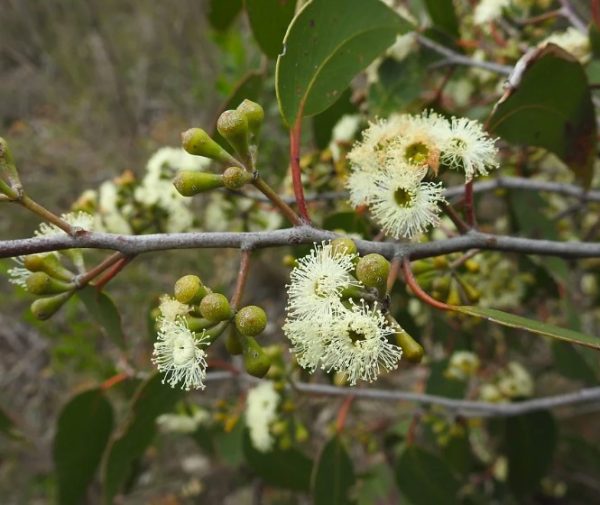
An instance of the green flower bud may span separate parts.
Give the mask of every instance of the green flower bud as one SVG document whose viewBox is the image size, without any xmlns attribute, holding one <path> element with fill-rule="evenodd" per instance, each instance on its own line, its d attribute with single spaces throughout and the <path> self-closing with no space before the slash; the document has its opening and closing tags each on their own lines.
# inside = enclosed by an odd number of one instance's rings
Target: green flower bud
<svg viewBox="0 0 600 505">
<path fill-rule="evenodd" d="M 237 190 L 241 188 L 245 185 L 252 181 L 253 176 L 246 170 L 242 168 L 233 166 L 226 169 L 223 174 L 223 178 L 224 186 L 228 189 L 233 190 Z"/>
<path fill-rule="evenodd" d="M 13 157 L 5 138 L 0 137 L 0 191 L 10 198 L 15 199 L 22 195 L 22 187 Z"/>
<path fill-rule="evenodd" d="M 69 282 L 73 280 L 74 274 L 70 271 L 63 267 L 58 258 L 54 255 L 37 255 L 28 255 L 24 257 L 23 264 L 25 268 L 32 272 L 44 272 L 53 277 L 60 280 Z"/>
<path fill-rule="evenodd" d="M 472 259 L 468 259 L 470 260 L 465 261 L 464 265 L 467 270 L 472 273 L 478 273 L 480 270 L 480 264 L 476 261 Z"/>
<path fill-rule="evenodd" d="M 203 156 L 223 163 L 234 164 L 238 164 L 237 160 L 215 141 L 201 128 L 191 128 L 181 134 L 182 142 L 182 146 L 189 154 Z"/>
<path fill-rule="evenodd" d="M 74 291 L 70 291 L 53 296 L 50 297 L 40 298 L 34 301 L 31 306 L 31 311 L 36 318 L 40 320 L 46 320 L 56 313 L 62 306 L 72 295 Z"/>
<path fill-rule="evenodd" d="M 422 260 L 418 260 L 411 263 L 411 270 L 416 277 L 424 273 L 428 273 L 435 268 L 432 260 L 428 259 L 424 259 Z"/>
<path fill-rule="evenodd" d="M 237 329 L 242 335 L 247 336 L 254 337 L 261 333 L 265 329 L 267 322 L 267 316 L 265 312 L 261 307 L 255 306 L 246 306 L 237 312 L 235 316 L 235 325 Z"/>
<path fill-rule="evenodd" d="M 177 280 L 174 286 L 174 297 L 180 302 L 186 304 L 192 304 L 199 303 L 201 300 L 208 292 L 207 288 L 203 285 L 201 280 L 198 276 L 189 274 L 191 275 L 186 275 Z"/>
<path fill-rule="evenodd" d="M 53 278 L 44 272 L 34 272 L 26 279 L 26 287 L 29 292 L 33 294 L 39 295 L 56 294 L 71 290 L 75 287 L 73 283 L 67 283 Z"/>
<path fill-rule="evenodd" d="M 246 99 L 235 109 L 244 115 L 247 121 L 252 139 L 255 143 L 263 123 L 264 117 L 264 111 L 261 105 L 250 100 Z"/>
<path fill-rule="evenodd" d="M 432 296 L 437 299 L 445 299 L 448 295 L 450 287 L 451 278 L 448 276 L 436 277 L 432 282 Z"/>
<path fill-rule="evenodd" d="M 353 255 L 357 253 L 357 247 L 354 241 L 348 238 L 344 237 L 335 239 L 331 242 L 332 250 L 335 255 L 347 254 L 348 255 Z"/>
<path fill-rule="evenodd" d="M 209 191 L 223 186 L 224 184 L 222 175 L 196 171 L 183 170 L 178 172 L 175 177 L 173 183 L 178 192 L 183 196 L 193 196 L 199 193 Z"/>
<path fill-rule="evenodd" d="M 288 254 L 283 257 L 282 261 L 283 265 L 289 268 L 293 268 L 297 266 L 298 262 L 296 258 L 292 255 Z"/>
<path fill-rule="evenodd" d="M 362 282 L 365 286 L 377 288 L 381 292 L 385 291 L 390 267 L 389 262 L 382 256 L 380 254 L 372 253 L 360 258 L 356 267 L 356 275 L 358 280 Z"/>
<path fill-rule="evenodd" d="M 267 373 L 271 364 L 271 360 L 253 337 L 247 337 L 242 340 L 244 365 L 247 372 L 251 375 L 260 378 L 264 377 Z"/>
<path fill-rule="evenodd" d="M 302 443 L 307 441 L 309 437 L 309 433 L 307 429 L 302 423 L 298 422 L 297 421 L 295 428 L 295 438 L 297 442 Z"/>
<path fill-rule="evenodd" d="M 246 165 L 246 168 L 251 168 L 252 164 L 249 147 L 249 133 L 248 122 L 245 115 L 236 110 L 226 110 L 219 117 L 217 123 L 217 131 L 221 134 L 240 156 Z"/>
<path fill-rule="evenodd" d="M 446 301 L 447 305 L 461 305 L 462 302 L 459 289 L 458 284 L 454 278 L 452 280 Z"/>
<path fill-rule="evenodd" d="M 227 299 L 225 296 L 219 293 L 208 293 L 202 300 L 199 307 L 201 315 L 205 318 L 214 321 L 222 321 L 230 319 L 232 315 L 231 308 Z"/>
<path fill-rule="evenodd" d="M 424 348 L 417 342 L 404 330 L 401 330 L 395 333 L 396 343 L 403 349 L 402 357 L 408 361 L 412 363 L 419 363 L 422 359 L 424 355 Z"/>
<path fill-rule="evenodd" d="M 237 330 L 233 327 L 231 327 L 226 339 L 225 345 L 226 349 L 230 355 L 241 355 L 243 352 L 242 340 L 244 338 L 238 334 Z"/>
<path fill-rule="evenodd" d="M 474 303 L 478 302 L 481 296 L 481 292 L 474 286 L 470 283 L 459 277 L 457 277 L 457 280 L 464 292 L 467 298 L 470 303 Z"/>
</svg>

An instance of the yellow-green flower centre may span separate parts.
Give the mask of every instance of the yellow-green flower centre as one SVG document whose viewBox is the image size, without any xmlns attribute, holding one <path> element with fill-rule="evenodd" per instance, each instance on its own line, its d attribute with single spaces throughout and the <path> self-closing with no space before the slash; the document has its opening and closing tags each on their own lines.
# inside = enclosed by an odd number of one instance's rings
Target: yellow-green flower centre
<svg viewBox="0 0 600 505">
<path fill-rule="evenodd" d="M 427 162 L 429 157 L 430 151 L 428 147 L 424 143 L 420 142 L 415 142 L 407 147 L 405 151 L 405 158 L 408 163 L 412 164 L 421 165 Z"/>
<path fill-rule="evenodd" d="M 414 195 L 411 191 L 405 189 L 400 187 L 395 190 L 394 195 L 394 199 L 398 206 L 405 208 L 412 206 Z"/>
</svg>

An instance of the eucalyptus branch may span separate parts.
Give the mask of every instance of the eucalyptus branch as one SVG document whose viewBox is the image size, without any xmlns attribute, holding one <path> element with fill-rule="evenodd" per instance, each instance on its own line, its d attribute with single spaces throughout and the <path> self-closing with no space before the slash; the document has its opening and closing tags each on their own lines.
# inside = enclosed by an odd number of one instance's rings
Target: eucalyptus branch
<svg viewBox="0 0 600 505">
<path fill-rule="evenodd" d="M 61 229 L 71 236 L 73 233 L 73 227 L 61 218 L 42 206 L 26 195 L 23 195 L 23 197 L 14 201 L 36 214 L 44 220 L 53 224 Z"/>
<path fill-rule="evenodd" d="M 75 237 L 64 235 L 0 241 L 0 258 L 12 257 L 43 252 L 76 248 L 91 249 L 108 249 L 121 252 L 126 255 L 135 255 L 155 251 L 182 249 L 222 248 L 255 249 L 315 243 L 333 239 L 340 236 L 330 231 L 321 230 L 308 226 L 300 226 L 293 228 L 272 231 L 252 232 L 198 232 L 163 234 L 133 235 L 121 235 L 92 232 L 87 232 Z M 357 247 L 363 254 L 378 253 L 390 259 L 395 256 L 419 259 L 475 249 L 490 250 L 576 259 L 600 257 L 600 242 L 565 242 L 497 235 L 472 230 L 463 235 L 433 242 L 421 243 L 403 243 L 356 240 Z"/>
<path fill-rule="evenodd" d="M 269 201 L 282 212 L 282 213 L 294 226 L 298 226 L 302 224 L 302 220 L 294 211 L 258 174 L 252 182 L 252 183 L 266 198 Z"/>
<path fill-rule="evenodd" d="M 455 415 L 466 417 L 507 417 L 525 414 L 531 412 L 569 406 L 579 404 L 589 404 L 595 402 L 600 402 L 600 387 L 586 388 L 570 393 L 532 399 L 516 403 L 492 403 L 480 401 L 454 399 L 436 395 L 417 393 L 395 389 L 389 390 L 370 388 L 352 388 L 352 389 L 324 384 L 293 382 L 290 387 L 296 391 L 308 394 L 341 397 L 347 397 L 351 395 L 356 399 L 383 401 L 411 402 L 417 404 L 441 406 L 449 410 Z M 246 374 L 240 375 L 229 372 L 212 372 L 207 375 L 206 382 L 240 378 L 252 383 L 258 383 L 262 381 Z"/>
<path fill-rule="evenodd" d="M 468 66 L 472 67 L 485 69 L 502 75 L 510 75 L 513 67 L 492 62 L 481 61 L 470 58 L 443 46 L 422 35 L 417 34 L 417 39 L 420 44 L 430 49 L 447 58 L 447 64 Z"/>
<path fill-rule="evenodd" d="M 581 20 L 575 10 L 571 4 L 569 0 L 560 0 L 561 6 L 561 15 L 567 19 L 576 29 L 585 34 L 588 32 L 586 24 Z"/>
<path fill-rule="evenodd" d="M 290 159 L 292 179 L 296 203 L 301 216 L 308 224 L 310 220 L 304 197 L 304 192 L 301 179 L 300 154 L 301 129 L 302 123 L 302 108 L 299 112 L 297 120 L 290 130 Z"/>
</svg>

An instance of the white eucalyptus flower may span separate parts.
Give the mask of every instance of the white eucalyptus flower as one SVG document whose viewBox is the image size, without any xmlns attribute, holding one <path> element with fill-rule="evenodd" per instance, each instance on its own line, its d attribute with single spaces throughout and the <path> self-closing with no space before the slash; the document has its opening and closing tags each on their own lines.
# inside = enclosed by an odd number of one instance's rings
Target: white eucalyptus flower
<svg viewBox="0 0 600 505">
<path fill-rule="evenodd" d="M 159 329 L 157 341 L 155 341 L 152 361 L 157 367 L 159 371 L 165 374 L 163 382 L 174 388 L 179 384 L 185 390 L 206 388 L 203 382 L 206 376 L 206 352 L 200 347 L 204 345 L 202 335 L 198 337 L 187 327 L 184 320 L 180 318 L 174 321 L 164 319 L 159 322 Z"/>
<path fill-rule="evenodd" d="M 277 418 L 277 409 L 280 399 L 276 391 L 272 382 L 263 382 L 248 391 L 245 414 L 246 424 L 249 430 L 250 439 L 254 447 L 261 452 L 267 452 L 271 450 L 274 443 L 274 439 L 270 432 L 270 426 Z"/>
<path fill-rule="evenodd" d="M 511 0 L 481 0 L 475 8 L 474 15 L 474 24 L 481 24 L 496 20 L 502 16 L 502 11 L 511 5 Z"/>
<path fill-rule="evenodd" d="M 417 182 L 405 172 L 387 169 L 377 175 L 374 185 L 377 189 L 372 192 L 367 198 L 370 211 L 375 220 L 386 234 L 395 238 L 405 237 L 410 238 L 425 231 L 431 226 L 438 223 L 440 210 L 439 205 L 445 201 L 443 195 L 443 188 L 441 183 Z"/>
<path fill-rule="evenodd" d="M 324 242 L 320 245 L 315 245 L 307 256 L 300 259 L 290 275 L 291 283 L 287 286 L 288 300 L 287 313 L 290 318 L 309 318 L 319 320 L 329 319 L 334 314 L 344 309 L 341 303 L 341 294 L 345 287 L 362 285 L 351 274 L 354 268 L 353 260 L 357 255 L 335 252 L 331 244 Z"/>
<path fill-rule="evenodd" d="M 388 342 L 388 336 L 394 333 L 376 304 L 372 309 L 362 301 L 362 305 L 355 305 L 335 320 L 330 328 L 331 336 L 323 358 L 323 368 L 343 373 L 348 378 L 350 385 L 355 385 L 358 380 L 373 382 L 378 376 L 381 370 L 390 370 L 395 369 L 402 355 L 402 348 Z"/>
<path fill-rule="evenodd" d="M 478 175 L 488 175 L 488 169 L 498 168 L 498 150 L 495 144 L 496 140 L 488 136 L 479 122 L 471 119 L 453 117 L 449 128 L 444 139 L 441 156 L 441 160 L 453 169 L 464 170 L 467 183 Z"/>
<path fill-rule="evenodd" d="M 328 319 L 322 320 L 307 318 L 300 319 L 288 318 L 282 328 L 285 334 L 292 344 L 291 352 L 293 353 L 299 365 L 303 368 L 313 372 L 322 365 L 322 359 L 331 338 L 330 329 L 333 322 Z"/>
<path fill-rule="evenodd" d="M 538 47 L 542 47 L 548 43 L 556 44 L 574 56 L 582 63 L 587 63 L 591 57 L 591 51 L 590 40 L 588 34 L 584 33 L 573 27 L 569 27 L 565 31 L 553 33 L 538 44 Z"/>
<path fill-rule="evenodd" d="M 187 315 L 190 311 L 191 307 L 178 301 L 178 300 L 168 295 L 164 295 L 160 297 L 159 310 L 162 316 L 161 321 L 176 321 L 179 317 Z"/>
</svg>

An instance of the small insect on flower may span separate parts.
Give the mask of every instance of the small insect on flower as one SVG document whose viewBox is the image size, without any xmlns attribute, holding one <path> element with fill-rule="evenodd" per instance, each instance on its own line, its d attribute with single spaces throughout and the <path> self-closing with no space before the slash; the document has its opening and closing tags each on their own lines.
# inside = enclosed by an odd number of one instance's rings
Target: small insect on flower
<svg viewBox="0 0 600 505">
<path fill-rule="evenodd" d="M 443 144 L 441 157 L 441 161 L 453 169 L 464 170 L 467 183 L 478 175 L 488 175 L 488 169 L 498 168 L 498 150 L 495 144 L 495 139 L 489 137 L 479 122 L 465 118 L 452 117 L 450 128 L 446 132 Z"/>
<path fill-rule="evenodd" d="M 310 318 L 316 320 L 328 319 L 334 314 L 343 310 L 341 299 L 341 294 L 344 289 L 353 286 L 360 286 L 360 283 L 350 274 L 354 268 L 353 261 L 356 255 L 334 250 L 331 243 L 323 242 L 320 246 L 316 245 L 307 256 L 300 259 L 290 275 L 291 283 L 287 286 L 288 296 L 287 315 L 293 318 Z"/>
<path fill-rule="evenodd" d="M 364 380 L 370 382 L 376 380 L 382 368 L 386 370 L 395 369 L 402 355 L 402 348 L 388 342 L 388 336 L 394 333 L 376 304 L 372 309 L 364 301 L 359 305 L 355 305 L 331 325 L 331 334 L 330 341 L 323 359 L 323 368 L 344 373 L 348 378 L 350 385 L 355 385 L 358 380 Z"/>
<path fill-rule="evenodd" d="M 405 237 L 410 238 L 425 231 L 431 226 L 439 222 L 440 204 L 444 202 L 442 183 L 418 182 L 405 172 L 386 169 L 378 175 L 374 184 L 377 188 L 369 197 L 369 208 L 375 220 L 385 233 L 395 238 Z"/>
<path fill-rule="evenodd" d="M 206 376 L 206 353 L 201 347 L 203 343 L 202 334 L 199 338 L 187 327 L 185 321 L 180 318 L 174 321 L 163 319 L 159 320 L 159 329 L 157 341 L 155 341 L 152 361 L 160 372 L 164 373 L 163 383 L 167 383 L 174 388 L 180 383 L 182 389 L 188 390 L 193 389 L 205 389 L 203 382 Z"/>
</svg>

